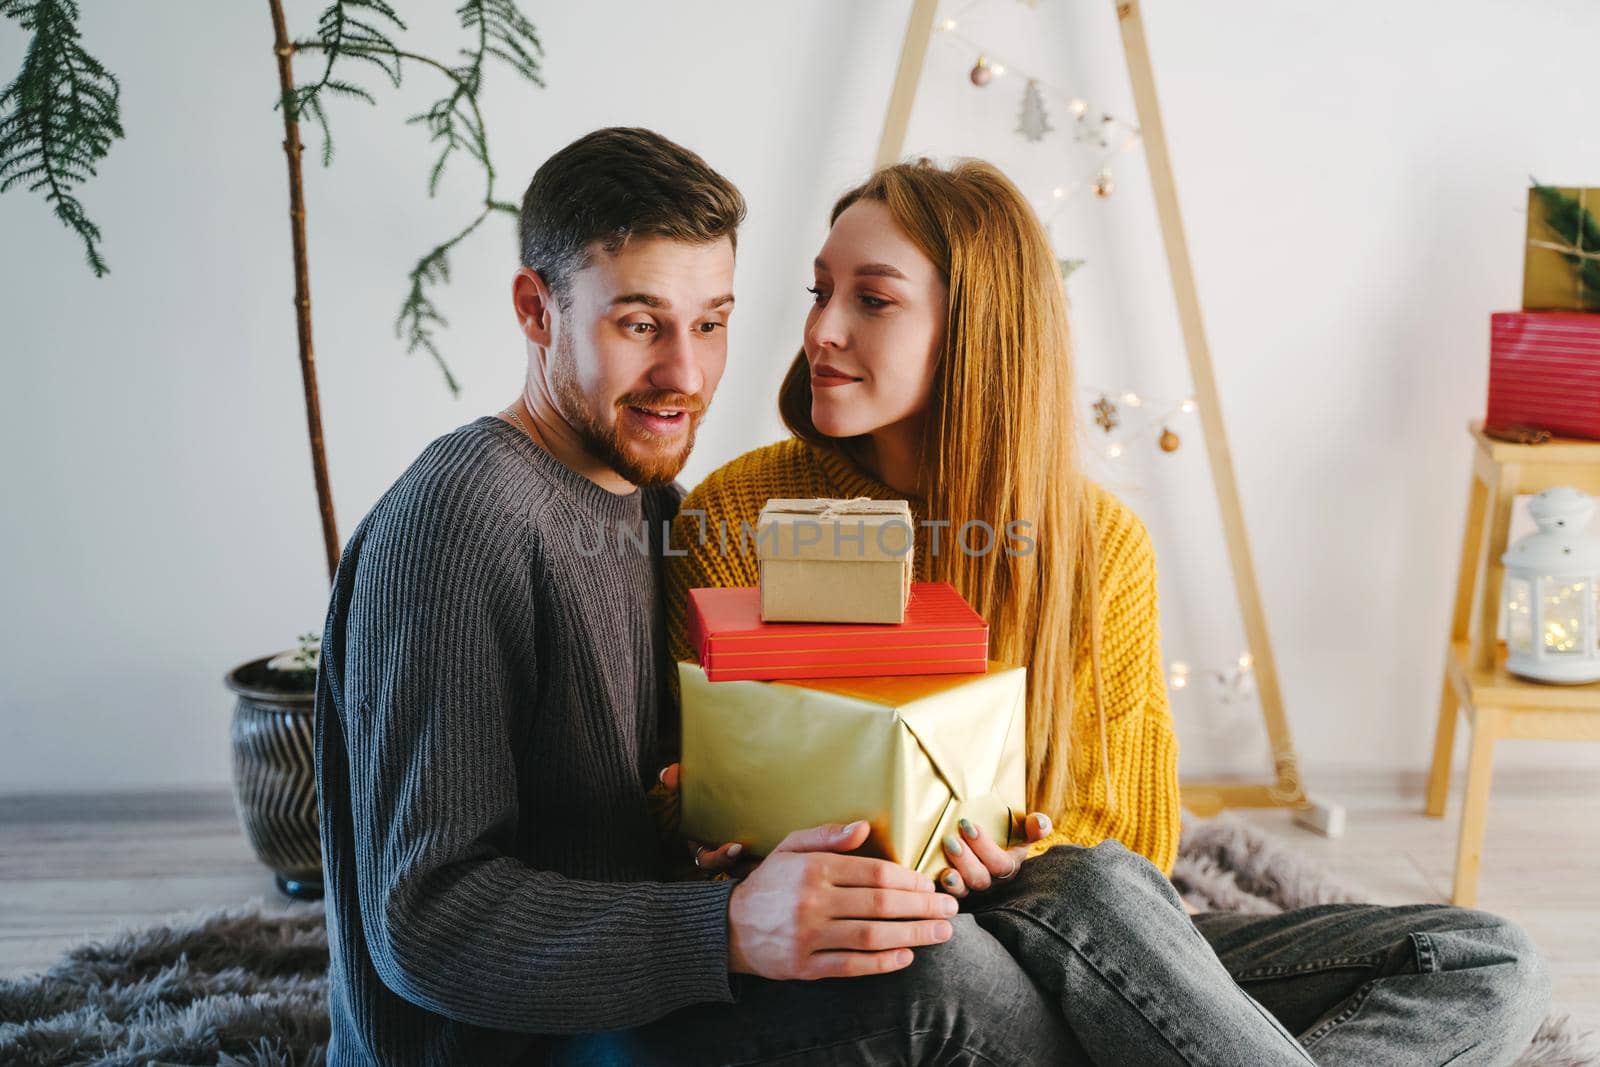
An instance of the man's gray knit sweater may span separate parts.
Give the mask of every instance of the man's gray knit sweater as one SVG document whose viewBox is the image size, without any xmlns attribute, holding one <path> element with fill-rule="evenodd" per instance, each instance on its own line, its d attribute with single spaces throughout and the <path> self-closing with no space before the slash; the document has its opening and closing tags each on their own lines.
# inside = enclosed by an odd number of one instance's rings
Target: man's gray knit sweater
<svg viewBox="0 0 1600 1067">
<path fill-rule="evenodd" d="M 485 416 L 433 442 L 356 528 L 341 558 L 326 625 L 316 702 L 318 779 L 331 960 L 331 1064 L 495 1064 L 537 1059 L 544 1035 L 633 1027 L 691 1003 L 729 999 L 726 929 L 729 882 L 662 882 L 667 861 L 646 800 L 656 775 L 658 719 L 669 701 L 659 575 L 662 526 L 676 511 L 681 492 L 676 485 L 615 495 L 574 472 L 502 420 Z M 648 529 L 648 552 L 617 534 Z"/>
</svg>

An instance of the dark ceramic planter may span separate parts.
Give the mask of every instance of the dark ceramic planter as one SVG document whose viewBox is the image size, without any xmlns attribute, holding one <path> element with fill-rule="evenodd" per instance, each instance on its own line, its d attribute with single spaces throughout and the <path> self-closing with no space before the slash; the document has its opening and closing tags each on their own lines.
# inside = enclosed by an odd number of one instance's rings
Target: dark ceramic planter
<svg viewBox="0 0 1600 1067">
<path fill-rule="evenodd" d="M 241 665 L 226 676 L 225 683 L 237 696 L 231 727 L 232 759 L 236 806 L 247 837 L 260 860 L 274 871 L 279 889 L 290 897 L 313 900 L 322 896 L 322 871 L 314 760 L 314 692 L 303 675 L 283 678 L 284 672 L 268 671 L 265 658 Z"/>
</svg>

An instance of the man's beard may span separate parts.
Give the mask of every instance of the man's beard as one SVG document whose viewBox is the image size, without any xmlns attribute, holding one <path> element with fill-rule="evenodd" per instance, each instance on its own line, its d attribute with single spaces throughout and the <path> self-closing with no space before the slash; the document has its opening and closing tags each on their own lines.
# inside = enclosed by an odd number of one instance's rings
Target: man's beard
<svg viewBox="0 0 1600 1067">
<path fill-rule="evenodd" d="M 676 393 L 625 396 L 619 406 L 678 407 L 684 410 L 689 425 L 680 435 L 682 444 L 662 446 L 660 438 L 640 438 L 623 433 L 620 422 L 621 412 L 609 425 L 603 422 L 578 384 L 573 339 L 569 331 L 561 331 L 550 367 L 551 388 L 559 411 L 576 433 L 587 451 L 633 485 L 646 487 L 671 484 L 681 471 L 691 453 L 703 408 L 698 397 Z"/>
</svg>

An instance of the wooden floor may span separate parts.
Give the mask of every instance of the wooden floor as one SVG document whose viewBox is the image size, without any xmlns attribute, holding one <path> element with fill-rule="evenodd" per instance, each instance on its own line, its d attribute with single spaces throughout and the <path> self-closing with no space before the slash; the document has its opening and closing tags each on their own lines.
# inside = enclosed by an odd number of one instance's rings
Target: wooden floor
<svg viewBox="0 0 1600 1067">
<path fill-rule="evenodd" d="M 228 793 L 187 793 L 84 797 L 0 798 L 0 979 L 42 969 L 68 944 L 171 914 L 262 899 L 272 908 L 303 907 L 284 902 L 242 838 Z M 1568 771 L 1555 775 L 1507 772 L 1498 777 L 1492 794 L 1479 907 L 1509 916 L 1527 928 L 1543 950 L 1555 977 L 1555 1006 L 1600 1029 L 1600 775 Z M 1269 830 L 1382 904 L 1445 900 L 1451 879 L 1460 791 L 1443 821 L 1423 817 L 1421 776 L 1372 778 L 1309 782 L 1312 798 L 1344 804 L 1349 814 L 1346 835 L 1330 841 L 1298 828 L 1283 811 L 1237 812 L 1238 816 Z"/>
</svg>

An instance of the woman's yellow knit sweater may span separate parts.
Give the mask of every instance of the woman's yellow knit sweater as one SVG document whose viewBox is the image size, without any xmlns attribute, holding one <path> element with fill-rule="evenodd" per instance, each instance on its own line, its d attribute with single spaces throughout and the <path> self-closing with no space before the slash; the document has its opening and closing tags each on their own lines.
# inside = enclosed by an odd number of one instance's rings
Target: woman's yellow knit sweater
<svg viewBox="0 0 1600 1067">
<path fill-rule="evenodd" d="M 1160 652 L 1154 554 L 1143 522 L 1110 493 L 1095 486 L 1095 522 L 1100 535 L 1102 667 L 1110 780 L 1115 803 L 1108 809 L 1088 658 L 1080 655 L 1074 681 L 1073 769 L 1076 800 L 1067 812 L 1053 813 L 1055 832 L 1032 848 L 1031 855 L 1063 842 L 1091 846 L 1111 837 L 1146 857 L 1169 876 L 1176 854 L 1179 826 L 1176 748 Z M 686 639 L 686 591 L 699 587 L 755 587 L 758 583 L 758 559 L 739 551 L 740 522 L 756 527 L 761 508 L 769 498 L 851 498 L 900 499 L 906 496 L 868 476 L 839 451 L 793 438 L 748 452 L 712 473 L 686 496 L 672 530 L 671 546 L 687 554 L 668 559 L 666 608 L 673 659 L 697 659 Z M 920 500 L 909 500 L 920 539 L 915 558 L 916 580 L 926 580 L 927 551 L 923 551 Z M 719 549 L 718 523 L 728 530 L 726 555 Z M 708 536 L 702 540 L 696 510 L 704 511 Z"/>
</svg>

